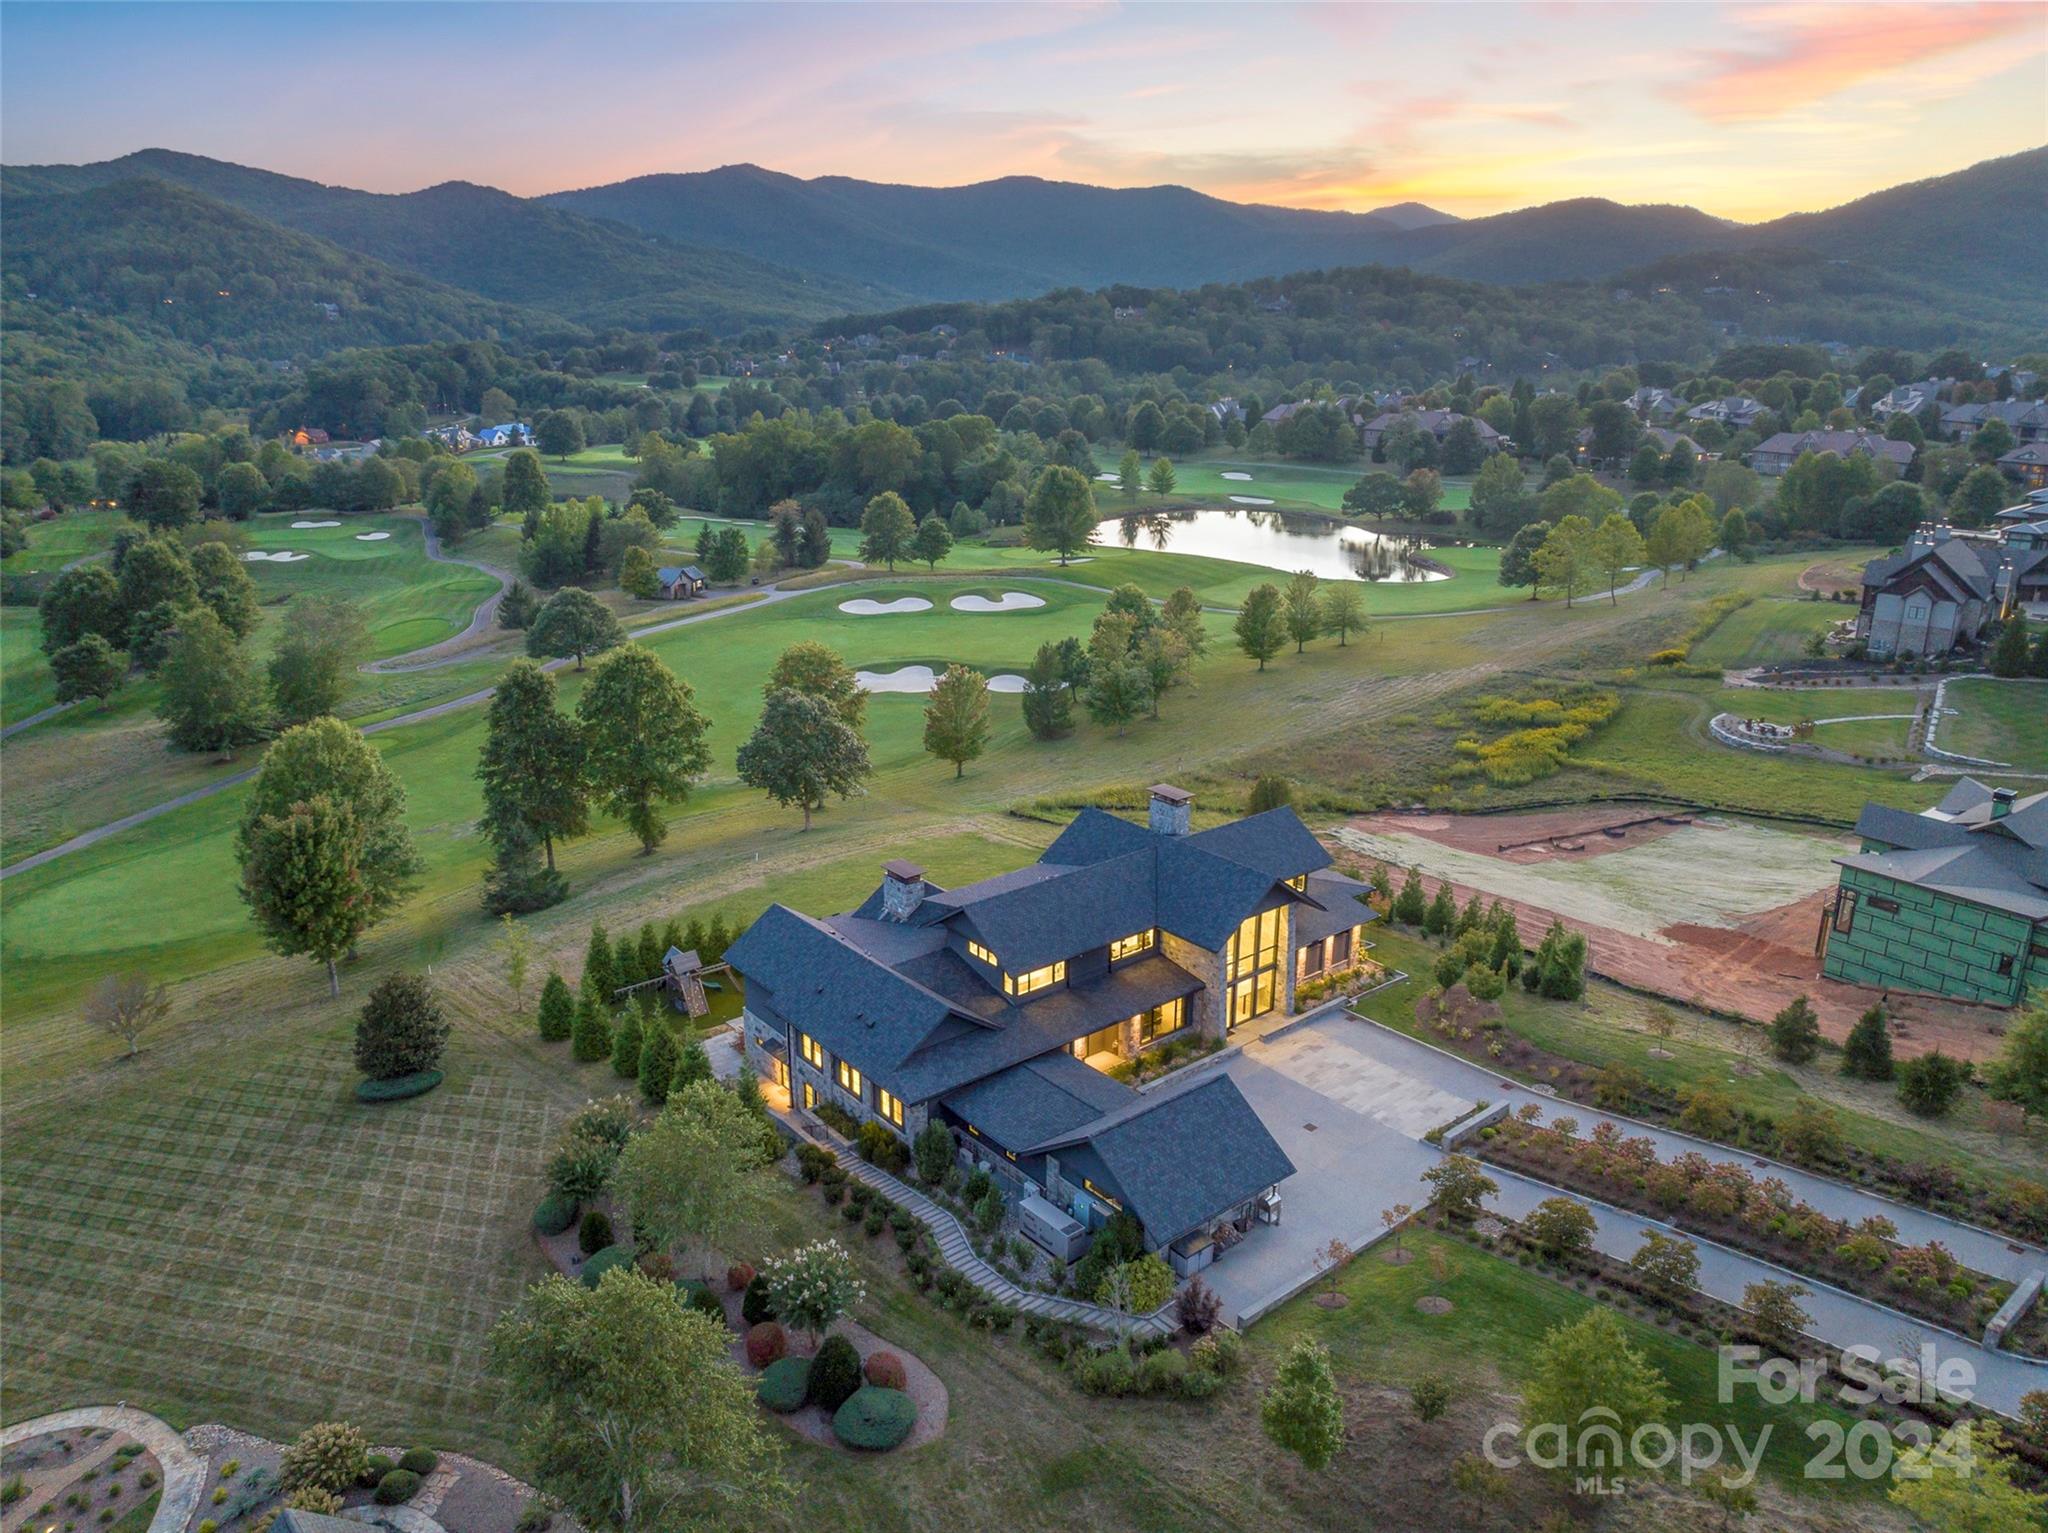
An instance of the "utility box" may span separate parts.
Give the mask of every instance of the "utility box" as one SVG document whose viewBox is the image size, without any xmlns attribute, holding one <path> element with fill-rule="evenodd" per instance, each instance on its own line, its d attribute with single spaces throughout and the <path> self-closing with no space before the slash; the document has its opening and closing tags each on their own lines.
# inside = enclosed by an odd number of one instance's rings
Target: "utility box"
<svg viewBox="0 0 2048 1533">
<path fill-rule="evenodd" d="M 1071 1263 L 1086 1251 L 1090 1243 L 1089 1233 L 1080 1222 L 1042 1197 L 1032 1194 L 1023 1199 L 1016 1212 L 1019 1227 L 1028 1238 L 1060 1260 Z"/>
</svg>

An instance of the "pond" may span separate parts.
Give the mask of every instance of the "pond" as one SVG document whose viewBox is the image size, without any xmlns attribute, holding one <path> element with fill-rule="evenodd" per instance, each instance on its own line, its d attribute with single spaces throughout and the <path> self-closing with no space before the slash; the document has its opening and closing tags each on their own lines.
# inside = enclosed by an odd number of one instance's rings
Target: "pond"
<svg viewBox="0 0 2048 1533">
<path fill-rule="evenodd" d="M 1308 570 L 1320 578 L 1404 583 L 1447 579 L 1451 572 L 1427 558 L 1424 541 L 1388 536 L 1330 518 L 1276 510 L 1220 509 L 1141 513 L 1103 519 L 1095 529 L 1095 542 L 1103 546 L 1201 555 L 1289 572 Z"/>
</svg>

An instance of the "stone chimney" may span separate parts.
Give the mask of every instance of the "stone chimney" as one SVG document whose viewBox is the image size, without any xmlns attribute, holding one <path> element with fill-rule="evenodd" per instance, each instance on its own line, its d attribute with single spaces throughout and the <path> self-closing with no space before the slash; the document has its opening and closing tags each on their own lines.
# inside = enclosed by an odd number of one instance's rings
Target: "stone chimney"
<svg viewBox="0 0 2048 1533">
<path fill-rule="evenodd" d="M 884 919 L 899 922 L 907 921 L 925 897 L 927 887 L 922 868 L 905 860 L 897 859 L 884 864 L 882 915 Z"/>
<path fill-rule="evenodd" d="M 1990 818 L 1994 820 L 2002 819 L 2009 815 L 2016 797 L 2016 790 L 2009 788 L 1999 788 L 1992 791 Z"/>
<path fill-rule="evenodd" d="M 1151 832 L 1164 836 L 1183 836 L 1189 833 L 1191 822 L 1192 795 L 1185 790 L 1166 784 L 1157 784 L 1150 789 L 1149 822 Z"/>
</svg>

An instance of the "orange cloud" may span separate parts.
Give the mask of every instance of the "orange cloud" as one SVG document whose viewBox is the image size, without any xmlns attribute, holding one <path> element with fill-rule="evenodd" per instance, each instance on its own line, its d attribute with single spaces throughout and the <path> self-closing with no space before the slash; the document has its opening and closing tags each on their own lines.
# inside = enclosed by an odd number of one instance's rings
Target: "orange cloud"
<svg viewBox="0 0 2048 1533">
<path fill-rule="evenodd" d="M 1712 71 L 1678 88 L 1679 100 L 1705 119 L 1723 123 L 1764 120 L 1867 81 L 1920 65 L 1930 58 L 2031 29 L 2038 37 L 2044 26 L 2042 12 L 2030 4 L 1921 5 L 1788 5 L 1746 13 L 1741 20 L 1773 38 L 1764 52 L 1717 51 Z"/>
</svg>

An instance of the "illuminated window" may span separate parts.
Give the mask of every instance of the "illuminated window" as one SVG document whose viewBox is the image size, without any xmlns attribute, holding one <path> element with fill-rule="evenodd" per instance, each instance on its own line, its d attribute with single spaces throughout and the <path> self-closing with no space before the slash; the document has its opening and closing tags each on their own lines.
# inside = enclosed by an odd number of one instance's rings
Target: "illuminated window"
<svg viewBox="0 0 2048 1533">
<path fill-rule="evenodd" d="M 825 1068 L 825 1053 L 820 1044 L 808 1035 L 800 1032 L 798 1036 L 802 1058 L 813 1067 L 821 1070 Z"/>
<path fill-rule="evenodd" d="M 817 1094 L 815 1086 L 809 1082 L 804 1082 L 803 1087 L 803 1105 L 806 1110 L 815 1109 L 817 1102 Z"/>
<path fill-rule="evenodd" d="M 1156 930 L 1150 928 L 1112 942 L 1109 948 L 1109 958 L 1112 963 L 1148 951 L 1154 947 L 1156 940 Z"/>
<path fill-rule="evenodd" d="M 1247 918 L 1229 939 L 1226 950 L 1228 1026 L 1234 1027 L 1272 1009 L 1278 1000 L 1280 946 L 1282 927 L 1282 909 L 1276 908 Z"/>
<path fill-rule="evenodd" d="M 1138 1037 L 1141 1044 L 1175 1033 L 1186 1024 L 1186 998 L 1177 998 L 1145 1012 L 1139 1019 Z"/>
<path fill-rule="evenodd" d="M 863 1079 L 860 1072 L 842 1059 L 837 1062 L 836 1078 L 839 1086 L 857 1099 L 863 1097 Z"/>
<path fill-rule="evenodd" d="M 1122 1205 L 1120 1201 L 1102 1190 L 1089 1179 L 1084 1177 L 1083 1185 L 1086 1190 L 1110 1206 L 1121 1211 Z"/>
<path fill-rule="evenodd" d="M 1013 996 L 1025 996 L 1064 982 L 1067 966 L 1065 960 L 1018 975 L 1004 974 L 1004 993 Z"/>
<path fill-rule="evenodd" d="M 892 1093 L 878 1086 L 876 1096 L 876 1107 L 879 1115 L 900 1129 L 904 1123 L 903 1102 Z"/>
<path fill-rule="evenodd" d="M 1000 968 L 1000 964 L 995 954 L 989 949 L 977 942 L 970 940 L 965 943 L 969 954 L 992 967 Z"/>
<path fill-rule="evenodd" d="M 1307 879 L 1307 875 L 1303 874 L 1290 878 L 1285 881 L 1288 887 L 1299 892 L 1305 892 Z"/>
</svg>

